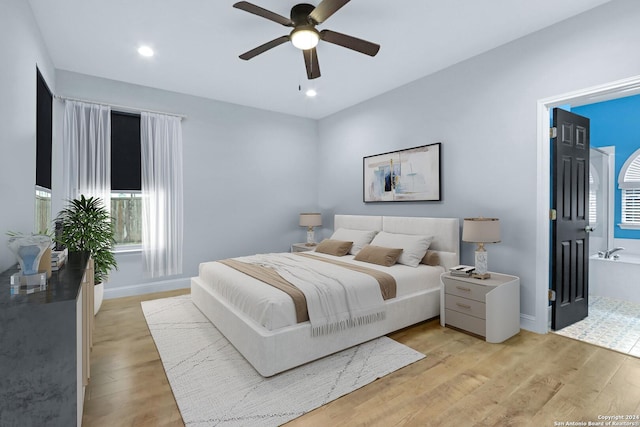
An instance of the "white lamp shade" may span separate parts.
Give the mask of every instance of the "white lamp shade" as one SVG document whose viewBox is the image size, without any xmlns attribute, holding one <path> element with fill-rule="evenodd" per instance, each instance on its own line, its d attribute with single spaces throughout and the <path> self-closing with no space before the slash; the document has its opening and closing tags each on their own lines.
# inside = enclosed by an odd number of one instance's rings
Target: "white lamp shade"
<svg viewBox="0 0 640 427">
<path fill-rule="evenodd" d="M 497 243 L 501 241 L 499 219 L 495 218 L 481 218 L 465 218 L 463 224 L 462 241 L 466 242 L 481 243 Z"/>
<path fill-rule="evenodd" d="M 322 225 L 321 214 L 319 213 L 300 213 L 299 224 L 300 226 L 311 227 L 318 226 Z"/>
</svg>

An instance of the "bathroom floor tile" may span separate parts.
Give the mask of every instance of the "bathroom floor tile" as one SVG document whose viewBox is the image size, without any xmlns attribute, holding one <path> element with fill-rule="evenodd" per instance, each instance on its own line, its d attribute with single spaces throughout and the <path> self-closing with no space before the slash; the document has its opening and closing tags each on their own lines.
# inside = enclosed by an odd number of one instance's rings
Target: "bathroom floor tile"
<svg viewBox="0 0 640 427">
<path fill-rule="evenodd" d="M 640 304 L 606 297 L 589 295 L 589 314 L 587 318 L 554 333 L 618 351 L 640 358 Z"/>
</svg>

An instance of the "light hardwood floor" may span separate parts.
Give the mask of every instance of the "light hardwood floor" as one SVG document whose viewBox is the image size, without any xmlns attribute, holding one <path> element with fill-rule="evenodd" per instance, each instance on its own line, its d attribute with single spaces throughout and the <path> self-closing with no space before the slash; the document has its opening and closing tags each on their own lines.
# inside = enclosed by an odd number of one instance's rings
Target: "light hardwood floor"
<svg viewBox="0 0 640 427">
<path fill-rule="evenodd" d="M 426 358 L 391 374 L 287 424 L 291 427 L 352 425 L 411 426 L 555 426 L 574 421 L 597 422 L 599 416 L 640 415 L 640 359 L 553 334 L 540 335 L 524 331 L 502 344 L 489 344 L 479 339 L 449 328 L 442 328 L 435 319 L 392 334 L 392 338 L 425 354 Z M 105 301 L 97 317 L 91 361 L 91 379 L 85 395 L 83 426 L 183 426 L 182 420 L 140 307 L 140 301 L 189 293 L 183 290 Z"/>
</svg>

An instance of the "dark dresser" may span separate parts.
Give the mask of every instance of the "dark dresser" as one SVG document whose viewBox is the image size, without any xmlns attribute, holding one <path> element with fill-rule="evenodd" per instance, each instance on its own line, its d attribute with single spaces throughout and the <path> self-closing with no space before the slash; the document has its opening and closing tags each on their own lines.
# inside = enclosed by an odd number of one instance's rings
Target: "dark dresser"
<svg viewBox="0 0 640 427">
<path fill-rule="evenodd" d="M 27 294 L 12 292 L 10 282 L 11 275 L 19 270 L 13 268 L 0 274 L 0 426 L 81 426 L 84 391 L 89 375 L 89 355 L 93 322 L 93 261 L 85 254 L 70 254 L 66 265 L 49 279 L 46 289 Z"/>
</svg>

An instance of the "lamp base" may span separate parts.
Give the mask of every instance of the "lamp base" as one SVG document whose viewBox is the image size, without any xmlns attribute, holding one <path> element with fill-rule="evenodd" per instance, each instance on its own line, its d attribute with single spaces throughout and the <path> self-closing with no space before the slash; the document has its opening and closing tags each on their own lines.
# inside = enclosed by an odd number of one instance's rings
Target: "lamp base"
<svg viewBox="0 0 640 427">
<path fill-rule="evenodd" d="M 36 274 L 30 275 L 24 275 L 20 272 L 13 274 L 10 279 L 10 295 L 24 295 L 29 294 L 47 289 L 47 272 L 43 271 Z"/>
<path fill-rule="evenodd" d="M 316 245 L 315 240 L 313 227 L 309 227 L 307 233 L 307 241 L 306 246 L 314 246 Z"/>
<path fill-rule="evenodd" d="M 475 269 L 472 275 L 473 277 L 485 279 L 489 277 L 488 268 L 488 255 L 482 244 L 479 246 L 475 253 L 475 266 L 474 264 Z"/>
<path fill-rule="evenodd" d="M 37 273 L 29 275 L 25 275 L 21 272 L 18 272 L 11 275 L 10 280 L 10 284 L 13 286 L 38 286 L 47 284 L 47 271 L 41 271 Z"/>
</svg>

